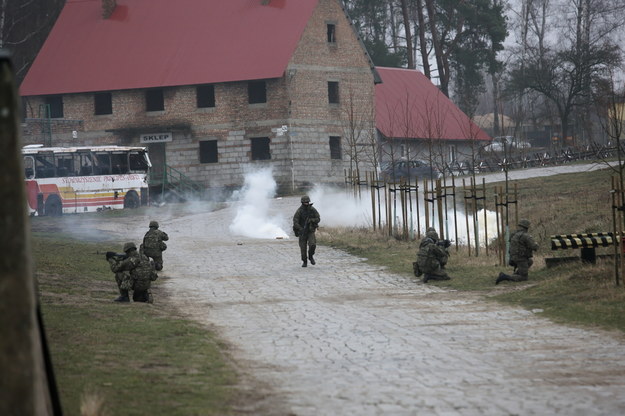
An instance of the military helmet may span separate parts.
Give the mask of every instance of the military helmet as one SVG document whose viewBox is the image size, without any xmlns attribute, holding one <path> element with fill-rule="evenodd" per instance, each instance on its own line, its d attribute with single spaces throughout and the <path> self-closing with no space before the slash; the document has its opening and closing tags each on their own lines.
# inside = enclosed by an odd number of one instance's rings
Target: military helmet
<svg viewBox="0 0 625 416">
<path fill-rule="evenodd" d="M 136 251 L 136 247 L 135 243 L 131 242 L 128 242 L 124 244 L 123 249 L 124 252 L 128 252 L 130 250 L 135 249 Z"/>
<path fill-rule="evenodd" d="M 427 238 L 431 238 L 435 240 L 438 240 L 438 236 L 437 232 L 433 229 L 428 229 L 427 233 L 426 231 L 426 236 Z"/>
<path fill-rule="evenodd" d="M 518 226 L 523 227 L 521 228 L 529 229 L 530 225 L 530 221 L 526 219 L 521 219 L 518 224 Z"/>
<path fill-rule="evenodd" d="M 310 197 L 306 195 L 305 195 L 301 197 L 301 202 L 302 204 L 306 204 L 310 203 Z"/>
<path fill-rule="evenodd" d="M 433 227 L 428 227 L 426 231 L 427 232 L 431 231 L 435 231 L 436 233 L 436 229 Z"/>
<path fill-rule="evenodd" d="M 153 220 L 151 222 L 150 220 L 149 226 L 150 228 L 154 227 L 155 228 L 159 228 L 159 225 L 157 221 Z"/>
</svg>

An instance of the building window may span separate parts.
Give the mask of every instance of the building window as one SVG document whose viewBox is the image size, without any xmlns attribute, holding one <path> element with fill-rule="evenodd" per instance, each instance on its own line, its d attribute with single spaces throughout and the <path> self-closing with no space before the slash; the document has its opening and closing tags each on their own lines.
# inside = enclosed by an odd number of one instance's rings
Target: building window
<svg viewBox="0 0 625 416">
<path fill-rule="evenodd" d="M 215 94 L 214 85 L 204 85 L 196 87 L 196 92 L 197 108 L 210 108 L 215 107 Z"/>
<path fill-rule="evenodd" d="M 108 92 L 101 93 L 94 93 L 94 115 L 101 115 L 112 114 L 112 93 Z"/>
<path fill-rule="evenodd" d="M 332 104 L 338 104 L 339 102 L 339 85 L 338 81 L 329 81 L 328 84 L 328 95 L 329 103 Z"/>
<path fill-rule="evenodd" d="M 45 98 L 45 103 L 47 107 L 49 112 L 48 116 L 51 118 L 63 118 L 64 116 L 63 101 L 62 96 L 58 95 L 59 96 L 49 96 Z"/>
<path fill-rule="evenodd" d="M 145 96 L 146 100 L 146 111 L 150 112 L 155 111 L 164 111 L 164 100 L 163 89 L 159 88 L 152 89 L 146 90 Z"/>
<path fill-rule="evenodd" d="M 336 25 L 328 22 L 327 27 L 327 42 L 330 43 L 335 43 L 336 41 Z"/>
<path fill-rule="evenodd" d="M 248 84 L 248 100 L 249 104 L 265 103 L 267 102 L 266 95 L 266 81 L 249 81 Z"/>
<path fill-rule="evenodd" d="M 337 136 L 330 136 L 329 140 L 330 150 L 330 158 L 339 160 L 342 159 L 341 142 L 341 138 Z"/>
<path fill-rule="evenodd" d="M 218 163 L 218 149 L 217 140 L 207 140 L 205 141 L 199 141 L 199 157 L 200 163 Z"/>
<path fill-rule="evenodd" d="M 260 137 L 256 138 L 251 138 L 251 152 L 252 160 L 270 160 L 271 158 L 269 143 L 270 143 L 270 139 L 267 137 Z"/>
</svg>

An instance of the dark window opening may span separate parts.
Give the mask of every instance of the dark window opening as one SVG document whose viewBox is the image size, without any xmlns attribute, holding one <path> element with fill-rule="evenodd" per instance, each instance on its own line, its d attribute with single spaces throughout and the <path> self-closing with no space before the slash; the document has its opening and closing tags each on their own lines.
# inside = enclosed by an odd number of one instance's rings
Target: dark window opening
<svg viewBox="0 0 625 416">
<path fill-rule="evenodd" d="M 151 111 L 164 111 L 164 100 L 163 89 L 158 88 L 154 89 L 146 90 L 145 96 L 146 100 L 146 111 L 150 112 Z"/>
<path fill-rule="evenodd" d="M 251 138 L 251 146 L 252 160 L 271 160 L 270 148 L 269 144 L 271 140 L 267 137 L 261 137 L 257 138 Z"/>
<path fill-rule="evenodd" d="M 341 142 L 341 138 L 337 136 L 330 136 L 329 140 L 330 150 L 330 155 L 331 159 L 338 159 L 338 160 L 342 159 Z"/>
<path fill-rule="evenodd" d="M 249 104 L 265 103 L 267 102 L 266 95 L 266 81 L 249 81 L 248 84 L 248 100 Z"/>
<path fill-rule="evenodd" d="M 128 162 L 128 153 L 111 153 L 111 158 L 112 174 L 127 174 L 129 169 Z"/>
<path fill-rule="evenodd" d="M 45 98 L 45 103 L 49 109 L 49 118 L 63 118 L 64 116 L 63 101 L 62 96 L 49 96 Z"/>
<path fill-rule="evenodd" d="M 112 94 L 109 92 L 105 92 L 101 93 L 94 93 L 94 110 L 95 108 L 94 115 L 101 115 L 112 114 Z"/>
<path fill-rule="evenodd" d="M 145 153 L 143 152 L 137 152 L 133 151 L 129 153 L 129 164 L 131 172 L 147 172 L 149 168 Z"/>
<path fill-rule="evenodd" d="M 208 140 L 206 141 L 199 141 L 199 155 L 200 163 L 218 163 L 218 145 L 217 140 Z"/>
<path fill-rule="evenodd" d="M 330 43 L 335 43 L 336 41 L 336 28 L 335 24 L 327 24 L 327 42 Z"/>
<path fill-rule="evenodd" d="M 196 87 L 196 92 L 197 108 L 210 108 L 215 107 L 215 94 L 214 85 L 205 85 Z"/>
<path fill-rule="evenodd" d="M 332 104 L 338 104 L 339 102 L 339 83 L 335 81 L 329 81 L 328 84 L 328 95 L 329 103 Z"/>
<path fill-rule="evenodd" d="M 96 153 L 94 161 L 94 175 L 106 175 L 111 174 L 111 162 L 109 153 Z"/>
</svg>

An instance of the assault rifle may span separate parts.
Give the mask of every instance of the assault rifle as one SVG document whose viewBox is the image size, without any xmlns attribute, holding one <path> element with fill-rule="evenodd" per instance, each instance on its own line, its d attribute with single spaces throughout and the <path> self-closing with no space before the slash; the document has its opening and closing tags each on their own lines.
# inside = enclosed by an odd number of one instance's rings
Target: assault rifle
<svg viewBox="0 0 625 416">
<path fill-rule="evenodd" d="M 124 260 L 129 257 L 124 253 L 118 253 L 111 251 L 107 251 L 106 254 L 106 258 L 107 262 L 110 258 L 113 258 L 118 261 Z"/>
<path fill-rule="evenodd" d="M 440 240 L 436 243 L 437 245 L 445 248 L 449 248 L 451 246 L 452 242 L 453 241 L 449 240 L 443 239 L 445 240 Z"/>
</svg>

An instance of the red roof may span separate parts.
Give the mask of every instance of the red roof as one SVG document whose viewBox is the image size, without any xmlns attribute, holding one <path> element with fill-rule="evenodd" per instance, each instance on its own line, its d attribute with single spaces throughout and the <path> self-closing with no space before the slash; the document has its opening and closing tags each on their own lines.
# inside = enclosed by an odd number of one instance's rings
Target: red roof
<svg viewBox="0 0 625 416">
<path fill-rule="evenodd" d="M 188 85 L 281 77 L 319 0 L 271 0 L 266 6 L 257 0 L 117 0 L 117 6 L 109 19 L 102 19 L 102 0 L 68 0 L 58 20 L 20 87 L 22 96 L 88 92 Z"/>
<path fill-rule="evenodd" d="M 481 129 L 447 97 L 426 77 L 420 71 L 404 69 L 375 67 L 383 81 L 375 86 L 376 114 L 376 127 L 385 136 L 391 138 L 418 138 L 423 139 L 430 138 L 452 140 L 490 140 L 489 136 Z"/>
</svg>

